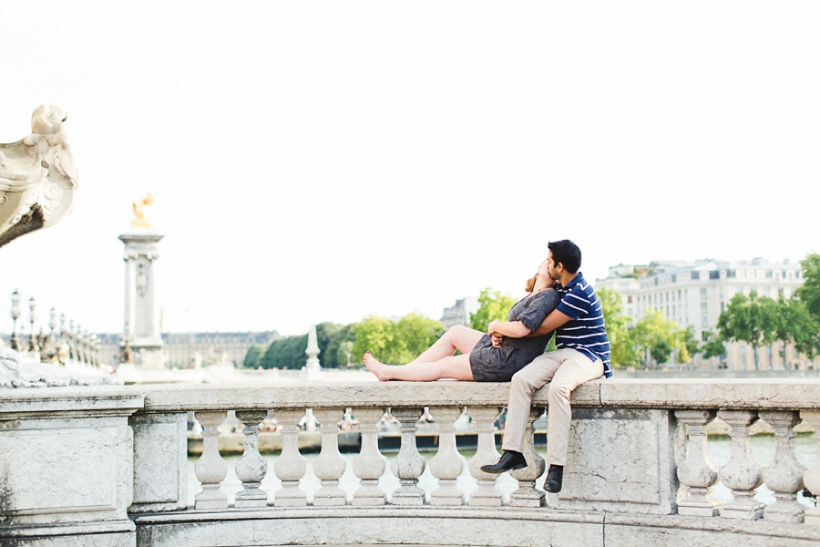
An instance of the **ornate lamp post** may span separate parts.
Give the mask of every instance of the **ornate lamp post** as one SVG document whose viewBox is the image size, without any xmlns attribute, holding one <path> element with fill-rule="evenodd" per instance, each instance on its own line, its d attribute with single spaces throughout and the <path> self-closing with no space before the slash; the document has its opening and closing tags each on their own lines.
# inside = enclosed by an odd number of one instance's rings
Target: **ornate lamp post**
<svg viewBox="0 0 820 547">
<path fill-rule="evenodd" d="M 20 350 L 21 348 L 17 325 L 17 321 L 20 316 L 20 310 L 19 306 L 20 298 L 19 292 L 15 289 L 11 296 L 12 303 L 11 314 L 13 321 L 13 329 L 11 341 L 11 348 L 14 350 Z"/>
<path fill-rule="evenodd" d="M 35 310 L 36 308 L 36 302 L 33 296 L 29 299 L 30 319 L 30 328 L 31 326 L 30 334 L 28 350 L 31 352 L 38 352 L 40 348 L 37 342 L 34 332 L 34 324 L 37 318 Z"/>
</svg>

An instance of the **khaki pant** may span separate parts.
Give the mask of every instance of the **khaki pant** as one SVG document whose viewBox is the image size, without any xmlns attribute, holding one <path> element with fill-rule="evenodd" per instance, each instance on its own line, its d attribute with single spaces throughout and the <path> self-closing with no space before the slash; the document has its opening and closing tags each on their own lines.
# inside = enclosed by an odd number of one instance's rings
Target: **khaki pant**
<svg viewBox="0 0 820 547">
<path fill-rule="evenodd" d="M 575 388 L 588 381 L 601 377 L 604 372 L 602 360 L 598 359 L 594 362 L 585 355 L 574 349 L 566 348 L 543 354 L 512 377 L 507 415 L 502 448 L 510 451 L 523 452 L 525 435 L 534 392 L 550 382 L 549 388 L 547 464 L 565 466 L 571 420 L 570 395 Z"/>
</svg>

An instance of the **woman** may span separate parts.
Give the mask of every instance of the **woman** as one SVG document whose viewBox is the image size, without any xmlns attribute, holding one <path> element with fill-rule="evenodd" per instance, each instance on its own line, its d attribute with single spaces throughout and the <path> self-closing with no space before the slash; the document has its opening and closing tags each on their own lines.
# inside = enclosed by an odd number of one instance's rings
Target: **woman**
<svg viewBox="0 0 820 547">
<path fill-rule="evenodd" d="M 364 357 L 365 366 L 381 381 L 396 380 L 421 381 L 432 381 L 444 378 L 483 382 L 508 382 L 516 372 L 531 362 L 534 358 L 543 353 L 552 334 L 535 337 L 526 337 L 538 328 L 550 312 L 556 308 L 560 299 L 552 288 L 553 284 L 545 260 L 539 267 L 536 275 L 527 282 L 527 295 L 513 306 L 508 315 L 509 322 L 492 321 L 487 330 L 495 336 L 503 336 L 499 347 L 494 347 L 492 336 L 460 325 L 452 327 L 424 353 L 407 365 L 386 365 L 379 362 L 368 351 Z M 462 351 L 461 355 L 453 355 L 457 350 Z"/>
</svg>

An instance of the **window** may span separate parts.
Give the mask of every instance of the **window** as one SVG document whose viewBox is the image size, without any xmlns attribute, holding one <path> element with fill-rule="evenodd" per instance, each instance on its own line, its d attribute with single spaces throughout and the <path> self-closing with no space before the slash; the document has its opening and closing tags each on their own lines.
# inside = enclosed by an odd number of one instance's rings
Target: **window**
<svg viewBox="0 0 820 547">
<path fill-rule="evenodd" d="M 705 300 L 707 297 L 707 289 L 705 288 L 701 288 L 700 291 L 700 296 L 702 300 Z"/>
<path fill-rule="evenodd" d="M 706 316 L 702 317 L 702 321 L 701 323 L 703 328 L 708 328 L 708 320 Z"/>
<path fill-rule="evenodd" d="M 708 312 L 708 303 L 706 302 L 702 302 L 701 305 L 701 313 L 703 314 L 707 314 Z"/>
<path fill-rule="evenodd" d="M 728 269 L 727 271 L 726 269 L 726 277 L 729 278 L 737 278 L 736 271 L 732 269 Z"/>
<path fill-rule="evenodd" d="M 771 270 L 769 270 L 765 272 L 765 277 L 768 278 L 773 278 L 773 271 Z"/>
<path fill-rule="evenodd" d="M 700 279 L 700 272 L 698 271 L 692 271 L 691 274 L 691 278 L 692 280 L 696 280 Z"/>
<path fill-rule="evenodd" d="M 719 273 L 721 273 L 717 270 L 713 270 L 709 272 L 709 279 L 719 279 L 720 277 Z"/>
<path fill-rule="evenodd" d="M 708 339 L 708 334 L 710 334 L 706 331 L 703 331 L 701 335 L 702 341 L 706 342 Z"/>
<path fill-rule="evenodd" d="M 633 298 L 631 295 L 627 297 L 627 303 L 630 304 L 632 303 L 633 299 Z"/>
<path fill-rule="evenodd" d="M 721 312 L 724 312 L 725 310 L 725 302 L 721 302 Z"/>
</svg>

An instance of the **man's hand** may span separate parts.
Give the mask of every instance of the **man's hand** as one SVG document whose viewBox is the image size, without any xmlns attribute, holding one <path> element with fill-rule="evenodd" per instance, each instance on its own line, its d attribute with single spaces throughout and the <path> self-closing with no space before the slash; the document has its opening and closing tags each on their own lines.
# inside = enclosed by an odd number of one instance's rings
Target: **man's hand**
<svg viewBox="0 0 820 547">
<path fill-rule="evenodd" d="M 491 337 L 493 347 L 498 348 L 502 347 L 503 336 L 494 334 Z"/>
</svg>

